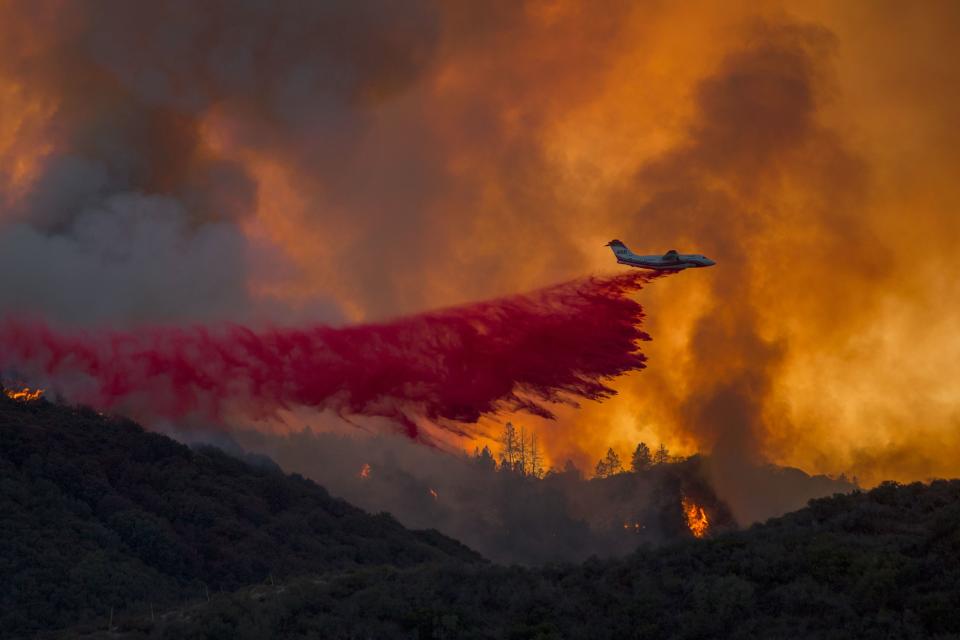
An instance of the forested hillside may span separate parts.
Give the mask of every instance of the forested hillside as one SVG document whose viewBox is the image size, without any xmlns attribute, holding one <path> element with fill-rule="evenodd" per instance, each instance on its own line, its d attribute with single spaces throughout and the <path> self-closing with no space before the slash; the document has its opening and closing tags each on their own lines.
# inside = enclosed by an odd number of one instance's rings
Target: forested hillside
<svg viewBox="0 0 960 640">
<path fill-rule="evenodd" d="M 491 565 L 463 545 L 434 531 L 408 531 L 388 515 L 370 516 L 298 475 L 287 476 L 270 464 L 251 465 L 211 448 L 192 449 L 124 420 L 40 401 L 18 402 L 0 396 L 0 635 L 7 637 L 176 638 L 715 638 L 952 638 L 960 636 L 960 480 L 908 485 L 885 484 L 871 491 L 815 500 L 806 508 L 743 531 L 715 529 L 703 540 L 688 536 L 660 547 L 644 547 L 629 557 L 533 567 Z"/>
<path fill-rule="evenodd" d="M 159 610 L 214 593 L 306 573 L 320 573 L 367 565 L 403 566 L 426 563 L 481 562 L 479 555 L 434 531 L 409 531 L 387 514 L 372 516 L 332 496 L 312 481 L 265 466 L 252 466 L 211 448 L 193 450 L 162 435 L 147 432 L 130 421 L 104 417 L 90 410 L 68 408 L 43 401 L 19 402 L 0 397 L 0 636 L 30 636 L 35 630 L 59 628 L 121 612 Z"/>
<path fill-rule="evenodd" d="M 151 621 L 143 616 L 119 626 L 110 637 L 139 638 L 409 638 L 621 639 L 626 638 L 746 638 L 787 639 L 956 638 L 960 633 L 960 480 L 903 486 L 887 483 L 869 492 L 819 499 L 797 512 L 742 531 L 640 551 L 628 558 L 536 569 L 468 564 L 401 569 L 373 568 L 306 577 L 280 585 L 263 585 L 224 595 Z"/>
</svg>

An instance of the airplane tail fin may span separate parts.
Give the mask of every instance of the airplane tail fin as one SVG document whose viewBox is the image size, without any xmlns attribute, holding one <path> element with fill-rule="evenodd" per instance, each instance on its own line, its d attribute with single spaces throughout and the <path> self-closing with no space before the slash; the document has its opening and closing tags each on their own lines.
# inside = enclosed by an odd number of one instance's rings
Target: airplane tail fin
<svg viewBox="0 0 960 640">
<path fill-rule="evenodd" d="M 630 254 L 631 252 L 627 246 L 619 240 L 615 239 L 611 241 L 605 246 L 609 246 L 615 255 L 619 258 L 625 254 Z"/>
</svg>

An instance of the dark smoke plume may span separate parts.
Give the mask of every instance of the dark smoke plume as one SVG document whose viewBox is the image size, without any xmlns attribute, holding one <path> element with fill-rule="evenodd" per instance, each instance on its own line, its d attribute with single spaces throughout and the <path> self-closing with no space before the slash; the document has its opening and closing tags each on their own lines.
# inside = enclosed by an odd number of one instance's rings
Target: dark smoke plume
<svg viewBox="0 0 960 640">
<path fill-rule="evenodd" d="M 24 113 L 40 114 L 16 131 L 17 148 L 42 150 L 6 158 L 0 134 L 0 271 L 19 275 L 0 281 L 0 309 L 13 309 L 80 326 L 132 326 L 149 323 L 291 321 L 294 310 L 252 293 L 250 280 L 268 273 L 280 261 L 291 274 L 295 269 L 280 249 L 260 247 L 243 232 L 240 223 L 251 220 L 262 197 L 258 177 L 237 157 L 215 151 L 207 127 L 216 120 L 219 134 L 313 171 L 299 186 L 335 180 L 368 126 L 371 110 L 411 85 L 431 58 L 439 20 L 432 3 L 334 2 L 186 2 L 171 0 L 147 3 L 80 0 L 76 2 L 0 3 L 0 87 L 22 90 Z M 28 180 L 8 185 L 18 165 L 35 165 Z M 324 322 L 341 319 L 335 300 L 323 300 Z M 15 123 L 20 114 L 4 113 Z"/>
<path fill-rule="evenodd" d="M 264 419 L 297 405 L 331 410 L 343 415 L 383 416 L 402 423 L 411 437 L 418 436 L 417 416 L 433 421 L 470 423 L 497 411 L 524 411 L 544 417 L 553 417 L 545 403 L 574 402 L 578 397 L 599 400 L 615 394 L 604 381 L 646 365 L 637 343 L 650 337 L 638 327 L 644 315 L 641 306 L 628 296 L 654 276 L 632 273 L 609 279 L 589 278 L 556 285 L 537 292 L 413 316 L 386 323 L 339 328 L 324 326 L 256 332 L 241 326 L 148 329 L 125 332 L 116 331 L 61 333 L 41 323 L 7 320 L 0 327 L 0 369 L 40 378 L 66 398 L 104 409 L 120 409 L 145 417 L 181 419 L 189 416 L 219 421 L 233 408 Z"/>
</svg>

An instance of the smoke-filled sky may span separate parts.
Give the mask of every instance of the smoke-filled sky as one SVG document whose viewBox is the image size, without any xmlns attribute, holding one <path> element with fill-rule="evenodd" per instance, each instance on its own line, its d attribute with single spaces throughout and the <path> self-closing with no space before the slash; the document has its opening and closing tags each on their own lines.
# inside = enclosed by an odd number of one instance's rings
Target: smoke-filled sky
<svg viewBox="0 0 960 640">
<path fill-rule="evenodd" d="M 604 243 L 616 236 L 638 252 L 692 251 L 713 257 L 719 265 L 653 282 L 637 295 L 647 314 L 647 368 L 614 381 L 620 395 L 604 403 L 558 408 L 555 421 L 522 418 L 539 433 L 550 460 L 595 460 L 611 443 L 625 452 L 641 438 L 687 453 L 698 449 L 763 458 L 817 472 L 847 471 L 870 483 L 884 478 L 919 479 L 960 473 L 960 337 L 960 287 L 955 256 L 960 239 L 958 27 L 957 3 L 831 2 L 736 3 L 590 2 L 157 2 L 8 0 L 0 7 L 0 310 L 73 331 L 238 322 L 257 327 L 368 322 L 527 291 L 590 274 L 617 272 Z"/>
</svg>

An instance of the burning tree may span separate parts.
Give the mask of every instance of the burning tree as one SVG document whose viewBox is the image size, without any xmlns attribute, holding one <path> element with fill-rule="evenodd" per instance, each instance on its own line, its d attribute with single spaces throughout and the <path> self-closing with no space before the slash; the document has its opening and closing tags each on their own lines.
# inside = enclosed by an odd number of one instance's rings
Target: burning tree
<svg viewBox="0 0 960 640">
<path fill-rule="evenodd" d="M 693 536 L 697 538 L 702 538 L 706 535 L 709 528 L 709 520 L 704 508 L 698 505 L 691 500 L 684 496 L 682 499 L 681 504 L 686 519 L 686 523 Z"/>
</svg>

